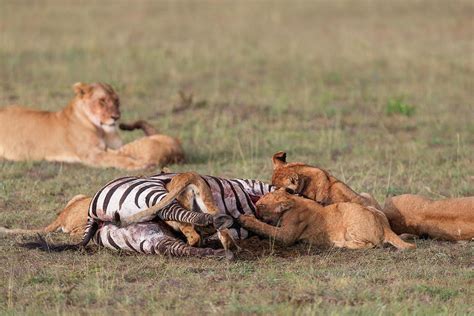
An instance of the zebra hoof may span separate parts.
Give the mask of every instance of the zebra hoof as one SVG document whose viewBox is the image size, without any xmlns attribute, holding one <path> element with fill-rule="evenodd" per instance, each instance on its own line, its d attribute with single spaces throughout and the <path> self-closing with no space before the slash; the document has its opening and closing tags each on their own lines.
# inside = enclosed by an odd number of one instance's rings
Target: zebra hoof
<svg viewBox="0 0 474 316">
<path fill-rule="evenodd" d="M 215 229 L 220 230 L 231 227 L 233 224 L 233 219 L 231 216 L 224 214 L 220 214 L 213 217 L 213 224 Z"/>
<path fill-rule="evenodd" d="M 229 261 L 233 261 L 235 258 L 235 256 L 233 252 L 229 250 L 225 250 L 225 258 Z"/>
</svg>

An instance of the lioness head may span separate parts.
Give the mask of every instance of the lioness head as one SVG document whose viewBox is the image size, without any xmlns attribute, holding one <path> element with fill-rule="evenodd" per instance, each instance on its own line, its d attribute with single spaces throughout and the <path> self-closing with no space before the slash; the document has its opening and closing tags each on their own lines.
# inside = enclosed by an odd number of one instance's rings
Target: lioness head
<svg viewBox="0 0 474 316">
<path fill-rule="evenodd" d="M 261 197 L 256 204 L 256 214 L 258 218 L 267 223 L 273 225 L 277 225 L 280 219 L 283 214 L 294 206 L 294 202 L 292 198 L 291 194 L 287 193 L 285 188 L 281 188 L 273 192 L 268 193 Z"/>
<path fill-rule="evenodd" d="M 120 117 L 120 108 L 119 110 L 120 102 L 118 96 L 110 85 L 103 83 L 94 83 L 90 84 L 78 82 L 73 85 L 73 88 L 76 95 L 75 101 L 77 105 L 81 107 L 91 122 L 96 126 L 105 129 L 114 128 L 116 122 Z"/>
<path fill-rule="evenodd" d="M 288 189 L 290 193 L 297 194 L 302 194 L 306 185 L 308 180 L 306 176 L 299 174 L 292 168 L 287 164 L 286 159 L 286 153 L 281 151 L 274 154 L 273 159 L 273 165 L 272 184 L 278 187 Z"/>
</svg>

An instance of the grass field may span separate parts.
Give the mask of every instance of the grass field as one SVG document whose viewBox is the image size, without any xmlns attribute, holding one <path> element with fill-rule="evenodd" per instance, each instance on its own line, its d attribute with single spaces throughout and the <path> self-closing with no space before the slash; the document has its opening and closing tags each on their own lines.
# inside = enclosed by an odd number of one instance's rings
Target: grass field
<svg viewBox="0 0 474 316">
<path fill-rule="evenodd" d="M 0 106 L 16 103 L 52 110 L 65 106 L 72 96 L 71 84 L 78 81 L 111 83 L 121 96 L 124 121 L 146 117 L 162 132 L 180 137 L 189 157 L 188 164 L 170 167 L 175 171 L 192 170 L 206 174 L 270 180 L 272 153 L 285 149 L 290 161 L 300 160 L 324 167 L 358 191 L 372 192 L 381 203 L 386 196 L 412 192 L 436 198 L 474 195 L 474 4 L 470 1 L 279 1 L 206 2 L 98 1 L 0 1 Z M 474 314 L 474 243 L 458 244 L 435 241 L 417 241 L 417 251 L 398 252 L 388 248 L 365 251 L 315 250 L 303 245 L 288 250 L 254 238 L 244 244 L 258 251 L 240 254 L 235 262 L 118 254 L 91 246 L 91 252 L 50 254 L 18 248 L 19 238 L 0 236 L 0 314 L 202 314 L 206 313 L 247 314 Z M 35 227 L 49 223 L 73 194 L 92 194 L 109 179 L 123 175 L 124 171 L 94 169 L 78 165 L 40 162 L 0 162 L 0 226 Z M 194 93 L 196 105 L 183 111 L 174 111 L 179 89 Z M 49 237 L 56 242 L 69 240 L 59 233 Z M 127 140 L 139 137 L 139 133 L 123 134 Z"/>
</svg>

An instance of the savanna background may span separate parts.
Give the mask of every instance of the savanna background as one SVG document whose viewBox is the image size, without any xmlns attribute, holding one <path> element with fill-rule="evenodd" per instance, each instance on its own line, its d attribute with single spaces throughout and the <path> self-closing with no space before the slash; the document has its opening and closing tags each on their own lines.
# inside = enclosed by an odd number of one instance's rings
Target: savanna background
<svg viewBox="0 0 474 316">
<path fill-rule="evenodd" d="M 0 1 L 0 106 L 16 103 L 53 111 L 64 107 L 73 96 L 71 85 L 78 81 L 112 83 L 122 99 L 122 120 L 149 119 L 161 132 L 180 138 L 188 155 L 188 164 L 170 167 L 176 171 L 193 170 L 205 174 L 270 180 L 272 153 L 285 149 L 290 161 L 303 161 L 324 167 L 358 191 L 372 192 L 381 203 L 387 196 L 413 192 L 436 198 L 474 195 L 474 4 L 470 1 L 192 1 Z M 474 314 L 474 245 L 418 239 L 416 251 L 399 252 L 389 248 L 360 251 L 336 250 L 323 251 L 303 246 L 285 250 L 269 241 L 250 240 L 245 243 L 254 253 L 242 252 L 235 262 L 121 254 L 91 246 L 88 252 L 46 253 L 19 248 L 17 244 L 25 238 L 0 236 L 0 314 L 165 314 L 228 313 L 331 314 Z M 92 194 L 104 183 L 127 172 L 110 169 L 95 169 L 73 164 L 37 162 L 0 162 L 0 226 L 35 228 L 50 222 L 73 194 Z M 194 103 L 183 107 L 177 94 L 178 90 L 194 93 Z M 48 240 L 67 241 L 69 237 L 58 234 L 49 235 Z M 127 141 L 142 136 L 139 132 L 121 134 Z"/>
</svg>

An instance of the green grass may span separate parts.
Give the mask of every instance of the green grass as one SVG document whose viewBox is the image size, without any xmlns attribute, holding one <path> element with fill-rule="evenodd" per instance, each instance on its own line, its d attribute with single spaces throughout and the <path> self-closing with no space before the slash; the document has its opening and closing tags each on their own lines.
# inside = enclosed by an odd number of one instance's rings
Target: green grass
<svg viewBox="0 0 474 316">
<path fill-rule="evenodd" d="M 124 121 L 147 118 L 163 132 L 180 138 L 190 159 L 187 165 L 171 166 L 175 171 L 192 170 L 205 174 L 270 179 L 272 153 L 285 149 L 290 161 L 304 161 L 324 167 L 358 191 L 372 192 L 381 203 L 388 194 L 416 193 L 436 198 L 474 195 L 474 119 L 473 4 L 469 1 L 408 1 L 236 2 L 90 2 L 56 1 L 28 2 L 0 0 L 0 105 L 16 103 L 52 110 L 65 106 L 72 96 L 71 84 L 78 81 L 102 81 L 112 83 L 122 98 Z M 296 314 L 474 314 L 473 243 L 461 244 L 419 240 L 417 251 L 399 253 L 389 248 L 366 251 L 321 251 L 303 246 L 286 249 L 271 246 L 268 241 L 249 240 L 244 244 L 255 253 L 242 252 L 236 262 L 118 254 L 91 247 L 92 252 L 51 254 L 25 250 L 16 245 L 22 238 L 0 236 L 0 314 L 132 314 L 257 313 Z M 78 193 L 92 194 L 109 179 L 123 175 L 124 171 L 93 169 L 78 165 L 40 162 L 0 162 L 0 224 L 12 227 L 36 227 L 50 222 L 69 198 Z M 173 114 L 178 90 L 193 91 L 199 106 Z M 67 241 L 65 235 L 53 234 L 54 241 Z M 389 102 L 394 102 L 394 115 L 387 115 Z M 141 133 L 127 133 L 123 137 L 129 141 Z"/>
<path fill-rule="evenodd" d="M 386 112 L 388 115 L 399 114 L 409 117 L 414 115 L 416 107 L 405 102 L 404 102 L 403 98 L 399 97 L 400 98 L 393 98 L 389 99 L 387 103 Z"/>
</svg>

